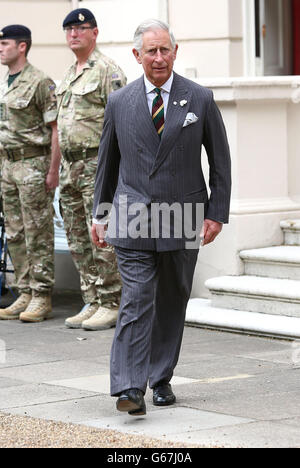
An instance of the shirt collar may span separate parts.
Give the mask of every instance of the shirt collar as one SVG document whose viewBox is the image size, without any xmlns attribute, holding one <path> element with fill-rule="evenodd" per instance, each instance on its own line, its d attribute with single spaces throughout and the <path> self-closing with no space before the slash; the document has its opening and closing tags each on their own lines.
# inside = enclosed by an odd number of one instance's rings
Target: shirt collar
<svg viewBox="0 0 300 468">
<path fill-rule="evenodd" d="M 174 76 L 173 71 L 170 77 L 160 88 L 164 91 L 168 93 L 170 93 L 173 81 Z M 152 92 L 157 87 L 151 83 L 147 78 L 145 74 L 144 76 L 144 81 L 146 90 L 146 94 L 148 94 Z"/>
<path fill-rule="evenodd" d="M 101 54 L 97 46 L 97 44 L 95 47 L 88 58 L 83 68 L 83 70 L 88 68 L 92 68 L 97 60 L 99 59 L 99 57 Z M 71 67 L 73 70 L 76 75 L 76 70 L 78 62 L 77 60 L 76 60 Z"/>
<path fill-rule="evenodd" d="M 86 66 L 88 68 L 92 68 L 99 59 L 100 55 L 100 52 L 97 46 L 96 44 L 96 46 L 89 57 L 87 61 Z"/>
<path fill-rule="evenodd" d="M 30 78 L 28 79 L 32 80 L 31 75 L 32 71 L 32 67 L 30 63 L 27 60 L 23 68 L 20 72 L 19 74 L 12 84 L 8 89 L 8 91 L 10 91 L 18 86 L 21 81 L 27 81 L 29 76 Z M 9 76 L 9 71 L 7 71 L 5 80 L 7 81 Z"/>
</svg>

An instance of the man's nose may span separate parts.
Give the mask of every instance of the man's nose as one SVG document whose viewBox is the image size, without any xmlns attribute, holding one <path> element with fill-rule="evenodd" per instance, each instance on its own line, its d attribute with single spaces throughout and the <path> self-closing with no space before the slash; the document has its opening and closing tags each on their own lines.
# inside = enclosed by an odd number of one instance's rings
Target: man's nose
<svg viewBox="0 0 300 468">
<path fill-rule="evenodd" d="M 155 61 L 160 62 L 162 62 L 164 59 L 162 54 L 160 50 L 158 49 L 155 56 Z"/>
</svg>

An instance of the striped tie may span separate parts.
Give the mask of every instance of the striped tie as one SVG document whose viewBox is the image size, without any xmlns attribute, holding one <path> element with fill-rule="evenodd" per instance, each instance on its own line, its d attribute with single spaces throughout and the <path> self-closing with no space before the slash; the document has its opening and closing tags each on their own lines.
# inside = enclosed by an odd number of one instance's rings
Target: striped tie
<svg viewBox="0 0 300 468">
<path fill-rule="evenodd" d="M 161 89 L 156 87 L 154 91 L 158 94 L 157 95 L 153 101 L 152 112 L 152 118 L 156 129 L 160 138 L 163 132 L 164 126 L 164 105 L 163 100 L 161 94 Z"/>
</svg>

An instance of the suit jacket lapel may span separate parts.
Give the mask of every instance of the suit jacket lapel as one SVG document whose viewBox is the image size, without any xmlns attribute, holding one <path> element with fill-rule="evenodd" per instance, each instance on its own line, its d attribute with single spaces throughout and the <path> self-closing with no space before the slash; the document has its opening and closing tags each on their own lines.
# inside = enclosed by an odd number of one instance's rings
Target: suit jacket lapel
<svg viewBox="0 0 300 468">
<path fill-rule="evenodd" d="M 180 76 L 175 73 L 170 94 L 167 113 L 165 121 L 165 125 L 161 141 L 152 169 L 151 174 L 152 174 L 158 169 L 170 152 L 180 134 L 187 114 L 190 106 L 191 96 L 192 93 L 183 80 L 181 80 Z M 155 127 L 152 122 L 153 129 Z M 181 102 L 186 100 L 186 103 Z"/>
</svg>

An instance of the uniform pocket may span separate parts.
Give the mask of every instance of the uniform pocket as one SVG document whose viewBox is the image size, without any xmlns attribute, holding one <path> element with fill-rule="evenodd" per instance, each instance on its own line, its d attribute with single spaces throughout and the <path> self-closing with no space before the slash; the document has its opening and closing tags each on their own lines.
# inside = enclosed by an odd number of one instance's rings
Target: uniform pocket
<svg viewBox="0 0 300 468">
<path fill-rule="evenodd" d="M 34 101 L 34 95 L 37 87 L 32 84 L 32 86 L 28 86 L 24 91 L 22 88 L 22 94 L 18 96 L 19 92 L 19 88 L 18 88 L 8 95 L 6 105 L 7 103 L 7 107 L 8 117 L 9 118 L 12 131 L 18 131 L 16 132 L 32 129 L 39 125 L 41 120 L 41 115 L 35 106 Z"/>
<path fill-rule="evenodd" d="M 97 119 L 97 120 L 104 117 L 104 103 L 103 105 L 98 88 L 100 82 L 92 82 L 84 84 L 82 87 L 73 87 L 72 92 L 74 98 L 75 116 L 75 120 Z"/>
<path fill-rule="evenodd" d="M 16 110 L 22 110 L 28 107 L 30 103 L 31 102 L 36 90 L 36 85 L 32 84 L 30 84 L 25 88 L 27 89 L 22 88 L 21 93 L 23 94 L 19 95 L 19 88 L 15 88 L 17 89 L 7 96 L 7 105 L 9 109 Z"/>
</svg>

